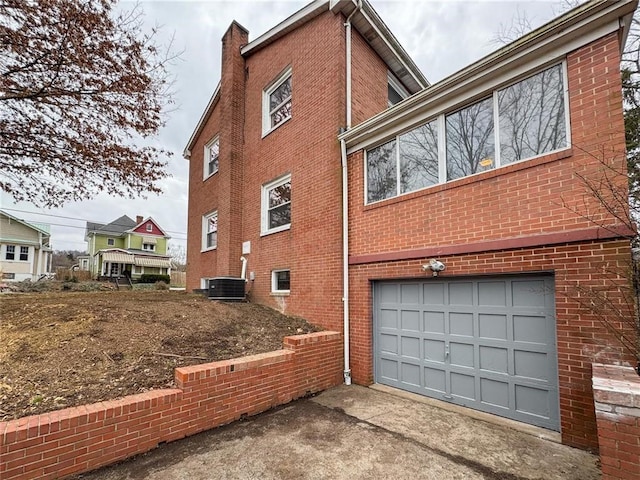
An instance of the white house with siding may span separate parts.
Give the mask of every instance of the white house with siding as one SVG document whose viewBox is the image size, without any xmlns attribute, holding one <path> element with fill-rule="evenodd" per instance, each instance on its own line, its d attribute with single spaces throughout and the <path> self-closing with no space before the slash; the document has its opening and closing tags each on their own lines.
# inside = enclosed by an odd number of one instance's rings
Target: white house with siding
<svg viewBox="0 0 640 480">
<path fill-rule="evenodd" d="M 0 281 L 18 281 L 29 280 L 36 281 L 43 275 L 51 273 L 52 258 L 51 237 L 48 225 L 29 223 L 0 210 Z"/>
</svg>

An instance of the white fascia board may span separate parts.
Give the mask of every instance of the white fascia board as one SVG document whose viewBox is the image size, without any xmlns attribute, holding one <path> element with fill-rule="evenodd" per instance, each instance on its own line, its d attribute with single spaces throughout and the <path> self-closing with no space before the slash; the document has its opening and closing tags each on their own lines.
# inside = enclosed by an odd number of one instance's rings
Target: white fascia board
<svg viewBox="0 0 640 480">
<path fill-rule="evenodd" d="M 323 11 L 329 10 L 329 0 L 315 0 L 257 38 L 241 48 L 241 54 L 244 56 L 248 55 L 271 43 L 306 22 L 318 15 Z"/>
<path fill-rule="evenodd" d="M 614 3 L 604 0 L 597 0 L 584 5 L 553 21 L 533 32 L 405 100 L 338 136 L 338 140 L 346 140 L 349 154 L 393 136 L 398 132 L 481 95 L 502 84 L 514 80 L 536 68 L 560 59 L 568 53 L 619 29 L 619 19 L 636 9 L 637 0 L 624 0 Z"/>
<path fill-rule="evenodd" d="M 194 143 L 212 112 L 217 102 L 219 95 L 221 86 L 221 82 L 219 81 L 210 99 L 193 132 L 183 152 L 183 157 L 187 160 L 189 160 L 191 153 L 192 148 Z"/>
</svg>

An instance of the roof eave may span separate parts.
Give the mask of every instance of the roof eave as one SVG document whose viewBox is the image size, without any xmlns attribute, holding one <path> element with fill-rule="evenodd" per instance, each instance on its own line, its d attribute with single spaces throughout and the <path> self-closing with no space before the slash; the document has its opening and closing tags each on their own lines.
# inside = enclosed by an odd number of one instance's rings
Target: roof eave
<svg viewBox="0 0 640 480">
<path fill-rule="evenodd" d="M 391 125 L 409 113 L 414 114 L 421 105 L 433 97 L 445 95 L 449 91 L 455 91 L 461 84 L 474 82 L 498 65 L 507 63 L 511 59 L 524 52 L 529 54 L 541 45 L 558 44 L 566 42 L 568 38 L 576 38 L 585 30 L 591 30 L 612 20 L 616 14 L 620 19 L 627 15 L 626 9 L 633 13 L 639 0 L 624 0 L 614 3 L 607 0 L 596 0 L 582 5 L 551 21 L 527 35 L 486 56 L 474 63 L 420 92 L 339 135 L 337 139 L 346 141 L 347 147 L 365 142 L 367 137 L 380 127 Z"/>
<path fill-rule="evenodd" d="M 221 85 L 219 81 L 210 99 L 193 132 L 183 152 L 183 156 L 186 160 L 190 160 L 191 152 L 196 140 L 213 111 L 219 99 L 220 89 Z"/>
</svg>

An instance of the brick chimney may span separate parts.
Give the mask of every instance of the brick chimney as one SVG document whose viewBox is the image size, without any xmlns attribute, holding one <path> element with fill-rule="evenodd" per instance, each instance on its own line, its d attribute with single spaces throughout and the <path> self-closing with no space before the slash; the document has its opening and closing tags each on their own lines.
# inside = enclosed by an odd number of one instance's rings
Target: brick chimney
<svg viewBox="0 0 640 480">
<path fill-rule="evenodd" d="M 136 218 L 136 225 L 140 224 L 143 220 L 143 216 L 137 215 Z"/>
<path fill-rule="evenodd" d="M 220 122 L 219 181 L 217 268 L 217 274 L 221 276 L 239 276 L 241 272 L 241 262 L 242 226 L 240 220 L 242 216 L 242 202 L 240 197 L 243 183 L 243 146 L 245 75 L 245 62 L 240 52 L 242 46 L 248 44 L 248 31 L 234 20 L 222 38 L 222 67 L 219 105 L 221 118 Z"/>
</svg>

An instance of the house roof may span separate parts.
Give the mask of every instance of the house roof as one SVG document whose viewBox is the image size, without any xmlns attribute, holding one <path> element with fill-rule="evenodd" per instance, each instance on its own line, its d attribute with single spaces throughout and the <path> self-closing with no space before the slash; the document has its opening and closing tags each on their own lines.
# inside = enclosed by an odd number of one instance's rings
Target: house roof
<svg viewBox="0 0 640 480">
<path fill-rule="evenodd" d="M 407 129 L 433 116 L 434 112 L 455 108 L 462 98 L 467 101 L 485 94 L 488 86 L 505 80 L 505 74 L 512 78 L 526 72 L 527 62 L 552 62 L 587 43 L 619 29 L 622 43 L 626 38 L 638 0 L 592 0 L 569 11 L 528 34 L 418 93 L 398 103 L 389 109 L 374 116 L 340 135 L 338 140 L 345 140 L 349 153 L 381 141 L 389 136 L 389 132 Z"/>
<path fill-rule="evenodd" d="M 126 233 L 131 233 L 138 228 L 143 225 L 150 221 L 151 221 L 162 234 L 165 238 L 169 239 L 171 238 L 159 225 L 152 217 L 148 217 L 142 221 L 126 231 Z M 145 232 L 145 235 L 156 235 L 154 234 L 149 232 Z M 148 243 L 150 242 L 146 242 L 144 243 Z M 152 243 L 155 243 L 155 239 L 154 242 Z"/>
<path fill-rule="evenodd" d="M 403 84 L 411 94 L 415 93 L 428 86 L 429 82 L 367 0 L 360 0 L 361 8 L 357 9 L 351 20 L 353 25 L 387 65 L 389 69 Z M 321 14 L 329 10 L 336 14 L 342 14 L 347 17 L 353 13 L 357 5 L 354 0 L 315 0 L 254 40 L 250 42 L 241 49 L 241 53 L 245 58 L 262 49 Z M 219 99 L 220 91 L 220 83 L 218 83 L 185 148 L 183 155 L 185 159 L 189 159 L 192 148 Z"/>
<path fill-rule="evenodd" d="M 12 215 L 0 209 L 0 214 L 3 215 L 12 220 L 20 223 L 48 237 L 51 235 L 49 230 L 50 226 L 45 224 L 35 224 L 27 222 Z"/>
<path fill-rule="evenodd" d="M 136 222 L 126 215 L 124 215 L 107 224 L 103 224 L 91 222 L 86 222 L 86 236 L 92 233 L 97 234 L 120 236 L 137 225 Z"/>
</svg>

